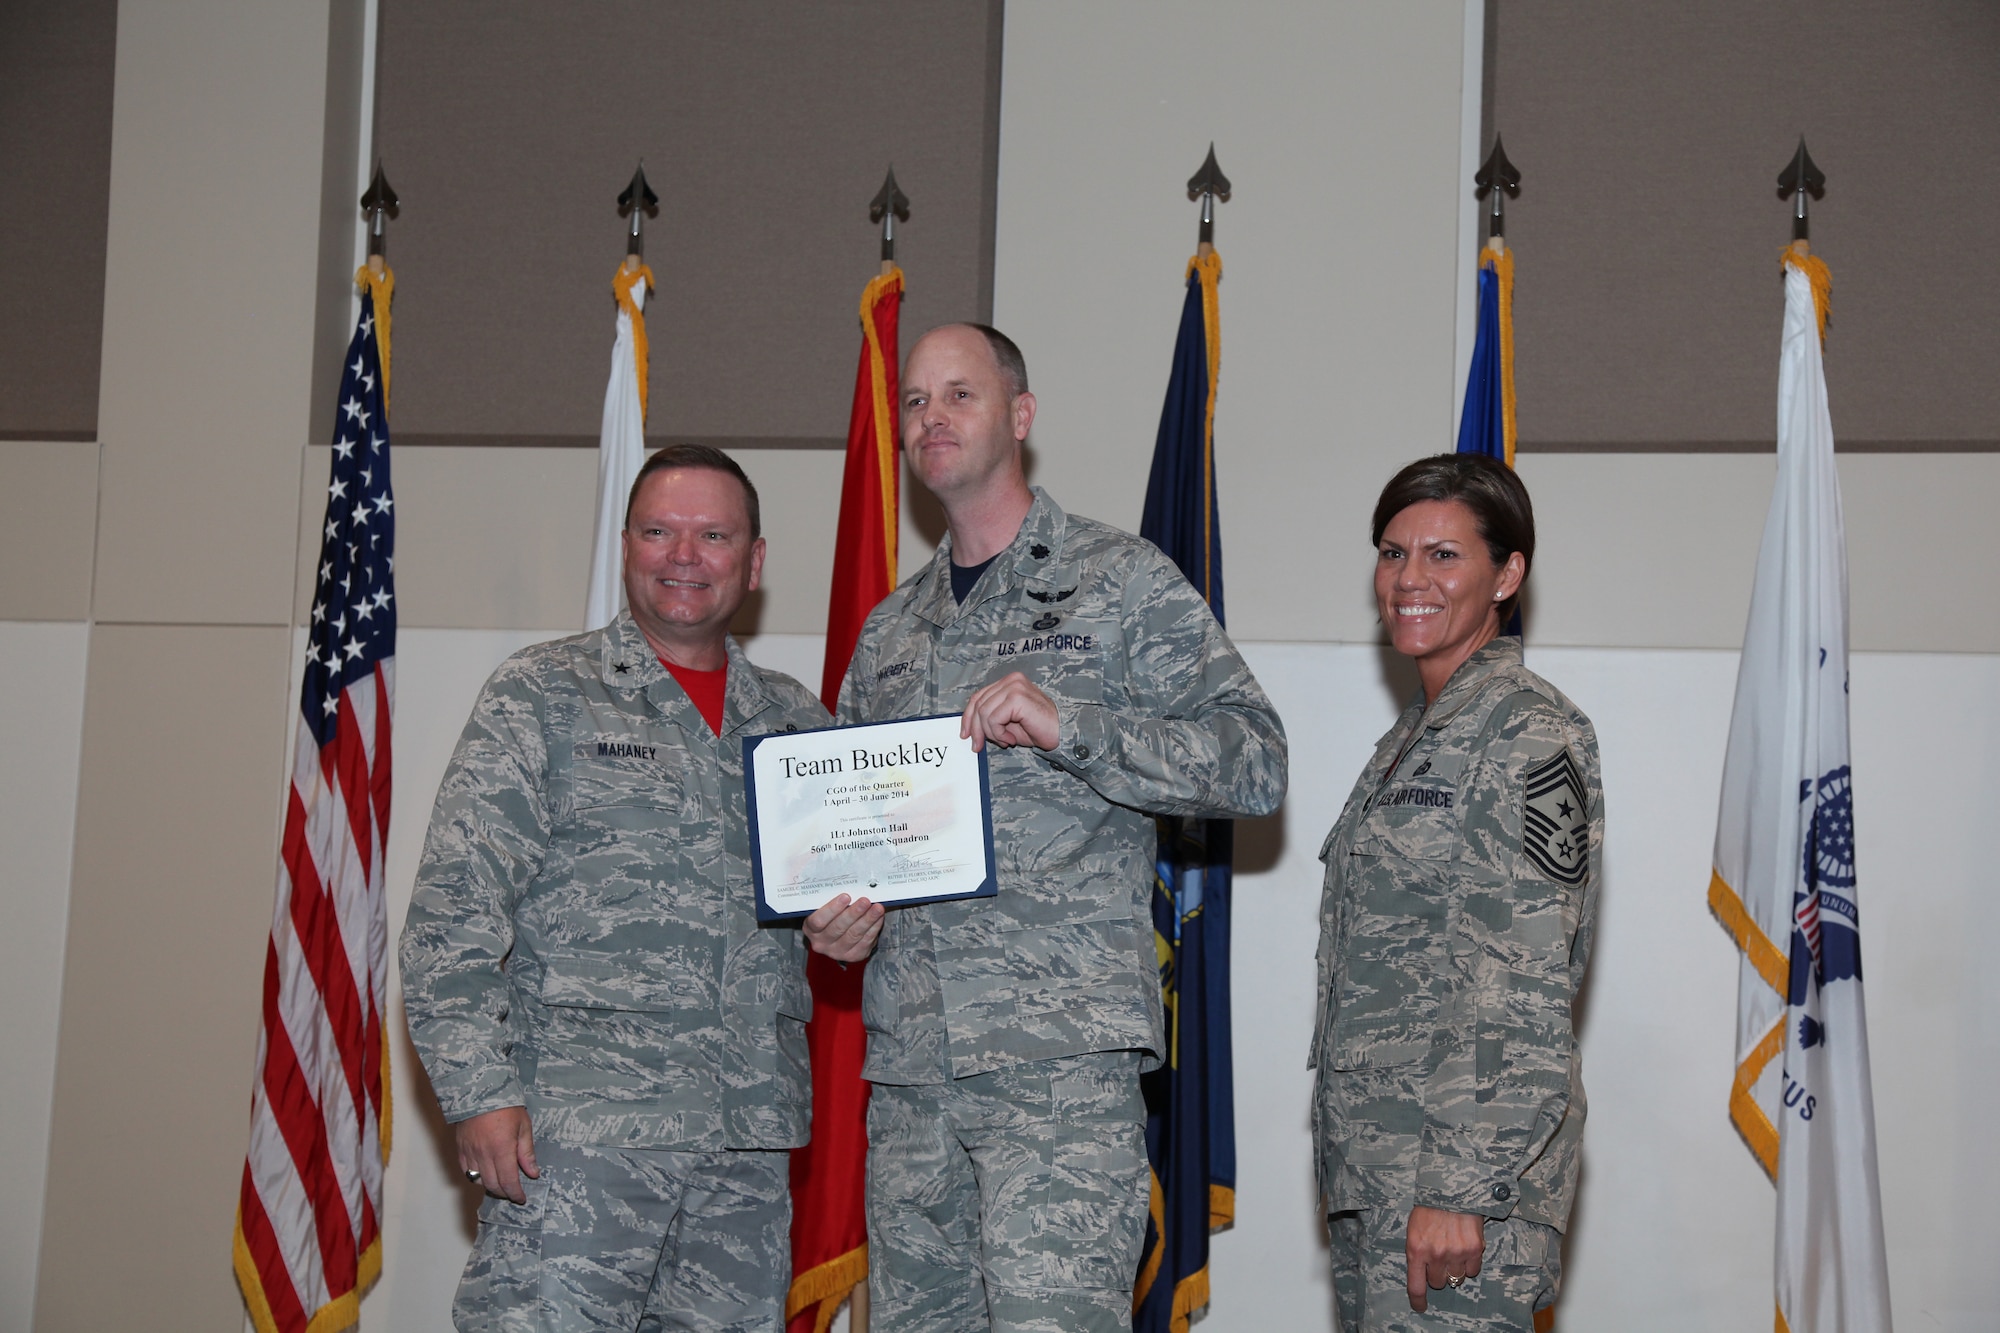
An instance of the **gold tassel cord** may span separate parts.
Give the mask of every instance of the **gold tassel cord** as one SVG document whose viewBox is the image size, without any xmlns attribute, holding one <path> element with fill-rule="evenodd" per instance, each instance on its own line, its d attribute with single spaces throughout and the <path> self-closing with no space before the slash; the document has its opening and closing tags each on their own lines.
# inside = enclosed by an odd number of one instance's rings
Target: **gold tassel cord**
<svg viewBox="0 0 2000 1333">
<path fill-rule="evenodd" d="M 632 295 L 634 286 L 643 278 L 647 291 L 655 290 L 657 285 L 649 267 L 642 263 L 628 269 L 621 263 L 612 283 L 615 299 L 620 309 L 630 317 L 633 329 L 637 387 L 642 409 L 642 423 L 647 417 L 649 392 L 649 346 L 642 309 Z"/>
<path fill-rule="evenodd" d="M 1186 273 L 1191 276 L 1199 272 L 1202 291 L 1204 331 L 1207 363 L 1207 395 L 1205 408 L 1203 446 L 1204 498 L 1204 577 L 1201 591 L 1205 599 L 1212 601 L 1214 584 L 1212 564 L 1215 542 L 1211 527 L 1215 511 L 1213 453 L 1214 423 L 1220 368 L 1219 285 L 1222 269 L 1221 257 L 1212 247 L 1190 259 Z"/>
<path fill-rule="evenodd" d="M 868 355 L 880 492 L 884 509 L 883 526 L 888 583 L 892 588 L 898 581 L 899 512 L 894 498 L 897 494 L 897 404 L 888 402 L 887 386 L 889 366 L 873 315 L 877 306 L 889 293 L 902 291 L 904 276 L 901 269 L 892 265 L 865 286 L 860 305 L 860 318 Z"/>
<path fill-rule="evenodd" d="M 1481 251 L 1480 268 L 1492 267 L 1496 272 L 1499 295 L 1498 325 L 1499 329 L 1500 374 L 1502 383 L 1504 460 L 1510 468 L 1514 467 L 1518 434 L 1514 365 L 1514 342 L 1512 320 L 1512 306 L 1514 279 L 1514 253 L 1511 248 Z"/>
<path fill-rule="evenodd" d="M 1829 267 L 1819 257 L 1788 247 L 1781 254 L 1781 266 L 1799 269 L 1808 279 L 1811 284 L 1820 339 L 1824 346 L 1831 305 L 1831 279 Z"/>
<path fill-rule="evenodd" d="M 367 286 L 372 297 L 375 320 L 375 331 L 383 380 L 382 387 L 384 413 L 389 409 L 391 361 L 391 311 L 395 280 L 394 272 L 384 263 L 379 276 L 370 265 L 364 265 L 356 271 L 356 284 Z"/>
</svg>

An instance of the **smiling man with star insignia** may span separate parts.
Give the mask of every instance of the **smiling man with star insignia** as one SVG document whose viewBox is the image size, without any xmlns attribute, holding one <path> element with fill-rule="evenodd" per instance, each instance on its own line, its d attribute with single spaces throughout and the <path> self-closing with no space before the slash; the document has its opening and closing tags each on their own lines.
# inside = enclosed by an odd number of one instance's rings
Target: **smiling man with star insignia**
<svg viewBox="0 0 2000 1333">
<path fill-rule="evenodd" d="M 400 953 L 410 1033 L 457 1140 L 460 1167 L 487 1195 L 452 1315 L 458 1330 L 650 1328 L 720 1332 L 779 1329 L 789 1277 L 789 1150 L 807 1141 L 810 1088 L 805 1026 L 812 1009 L 799 930 L 758 926 L 749 866 L 742 766 L 745 737 L 826 726 L 828 714 L 797 680 L 750 663 L 727 627 L 761 577 L 764 557 L 755 489 L 736 463 L 717 450 L 680 444 L 653 454 L 634 479 L 623 537 L 626 610 L 602 630 L 531 647 L 507 660 L 485 685 L 440 788 Z"/>
</svg>

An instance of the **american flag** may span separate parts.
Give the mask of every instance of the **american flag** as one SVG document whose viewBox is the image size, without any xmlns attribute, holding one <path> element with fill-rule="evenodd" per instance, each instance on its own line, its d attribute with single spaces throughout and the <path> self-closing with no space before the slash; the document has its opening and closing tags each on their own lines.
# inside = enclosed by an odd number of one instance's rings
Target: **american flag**
<svg viewBox="0 0 2000 1333">
<path fill-rule="evenodd" d="M 360 319 L 344 363 L 271 934 L 268 942 L 251 1129 L 235 1236 L 235 1268 L 253 1320 L 262 1333 L 299 1333 L 347 1328 L 357 1322 L 360 1296 L 380 1272 L 383 1171 L 389 1144 L 388 1067 L 384 1028 L 387 943 L 383 861 L 389 822 L 396 611 L 393 586 L 394 527 L 389 440 L 373 291 L 364 291 Z"/>
</svg>

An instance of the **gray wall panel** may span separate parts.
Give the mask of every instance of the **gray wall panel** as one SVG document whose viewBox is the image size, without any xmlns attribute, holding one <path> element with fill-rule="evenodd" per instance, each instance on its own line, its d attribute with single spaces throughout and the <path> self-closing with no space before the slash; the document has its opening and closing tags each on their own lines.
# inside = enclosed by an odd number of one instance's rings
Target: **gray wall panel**
<svg viewBox="0 0 2000 1333">
<path fill-rule="evenodd" d="M 615 313 L 609 283 L 625 247 L 614 201 L 641 157 L 662 204 L 648 228 L 648 257 L 663 289 L 650 304 L 651 437 L 761 437 L 832 443 L 844 437 L 854 380 L 858 294 L 878 264 L 867 204 L 891 161 L 914 206 L 897 251 L 909 281 L 904 328 L 985 315 L 990 308 L 992 212 L 997 141 L 998 5 L 987 0 L 849 0 L 843 3 L 652 4 L 631 0 L 565 7 L 467 0 L 383 0 L 378 72 L 376 147 L 404 204 L 388 252 L 397 272 L 394 416 L 399 433 L 424 438 L 519 436 L 596 441 Z"/>
<path fill-rule="evenodd" d="M 1693 0 L 1681 5 L 1603 5 L 1580 0 L 1501 0 L 1492 6 L 1491 129 L 1499 130 L 1525 181 L 1508 215 L 1508 239 L 1517 248 L 1517 376 L 1521 441 L 1614 447 L 1639 442 L 1705 444 L 1772 440 L 1781 302 L 1776 257 L 1789 238 L 1789 213 L 1774 189 L 1802 131 L 1829 182 L 1825 200 L 1812 206 L 1812 241 L 1835 280 L 1826 362 L 1835 435 L 1842 443 L 1983 441 L 2000 448 L 2000 326 L 1992 319 L 2000 278 L 1982 256 L 2000 195 L 2000 5 L 1909 0 L 1848 0 L 1840 5 Z"/>
<path fill-rule="evenodd" d="M 96 437 L 117 17 L 117 0 L 10 0 L 0 6 L 0 252 L 9 258 L 7 319 L 0 320 L 0 439 L 73 440 Z"/>
</svg>

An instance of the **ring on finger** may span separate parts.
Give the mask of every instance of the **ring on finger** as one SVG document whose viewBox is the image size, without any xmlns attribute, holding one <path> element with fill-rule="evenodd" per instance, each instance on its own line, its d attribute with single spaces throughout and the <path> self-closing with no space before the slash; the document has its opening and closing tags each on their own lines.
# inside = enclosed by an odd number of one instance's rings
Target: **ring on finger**
<svg viewBox="0 0 2000 1333">
<path fill-rule="evenodd" d="M 1461 1288 L 1466 1278 L 1462 1276 L 1447 1276 L 1446 1281 L 1447 1285 L 1453 1289 Z"/>
<path fill-rule="evenodd" d="M 470 1182 L 477 1183 L 481 1181 L 482 1177 L 481 1173 L 477 1170 L 466 1170 L 464 1173 L 465 1178 Z"/>
</svg>

